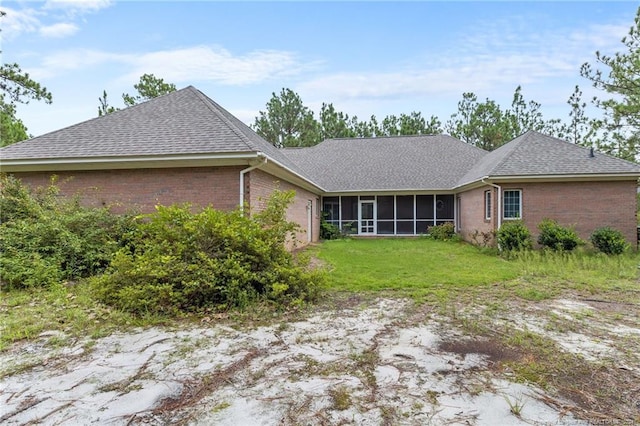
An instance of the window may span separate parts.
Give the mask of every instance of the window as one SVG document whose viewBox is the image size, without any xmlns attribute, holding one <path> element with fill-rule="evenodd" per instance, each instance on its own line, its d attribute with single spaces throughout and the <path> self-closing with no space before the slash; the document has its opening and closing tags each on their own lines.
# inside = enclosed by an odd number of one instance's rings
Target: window
<svg viewBox="0 0 640 426">
<path fill-rule="evenodd" d="M 492 216 L 492 194 L 490 190 L 488 190 L 484 192 L 485 198 L 485 204 L 484 202 L 485 210 L 485 220 L 490 220 Z"/>
<path fill-rule="evenodd" d="M 522 216 L 522 207 L 521 190 L 505 190 L 503 197 L 503 215 L 504 219 L 520 219 Z"/>
<path fill-rule="evenodd" d="M 327 222 L 337 225 L 339 225 L 340 205 L 338 197 L 323 197 L 323 207 L 324 217 Z"/>
<path fill-rule="evenodd" d="M 377 234 L 395 234 L 394 222 L 395 217 L 394 212 L 394 196 L 377 196 Z"/>
</svg>

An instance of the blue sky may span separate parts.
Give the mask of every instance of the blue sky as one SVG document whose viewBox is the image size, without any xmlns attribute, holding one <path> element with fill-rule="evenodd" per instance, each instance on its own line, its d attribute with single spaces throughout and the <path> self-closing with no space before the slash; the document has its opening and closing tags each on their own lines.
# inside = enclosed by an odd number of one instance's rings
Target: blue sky
<svg viewBox="0 0 640 426">
<path fill-rule="evenodd" d="M 323 102 L 332 102 L 337 109 L 364 119 L 419 110 L 426 117 L 435 114 L 444 122 L 455 112 L 463 92 L 473 91 L 482 100 L 489 98 L 508 108 L 515 88 L 521 84 L 525 98 L 542 104 L 545 118 L 567 118 L 567 100 L 577 83 L 582 88 L 586 101 L 597 93 L 578 73 L 583 62 L 595 63 L 595 50 L 612 54 L 623 47 L 620 41 L 632 24 L 638 7 L 638 2 L 328 2 L 253 2 L 165 1 L 161 2 L 92 0 L 4 1 L 0 8 L 8 13 L 0 22 L 2 41 L 2 62 L 16 62 L 52 92 L 55 101 L 50 105 L 38 102 L 18 106 L 18 115 L 35 136 L 96 117 L 99 97 L 105 89 L 113 106 L 122 106 L 121 93 L 134 93 L 133 85 L 143 73 L 152 73 L 181 88 L 192 84 L 249 125 L 273 94 L 286 86 L 300 94 L 305 104 L 317 112 Z"/>
</svg>

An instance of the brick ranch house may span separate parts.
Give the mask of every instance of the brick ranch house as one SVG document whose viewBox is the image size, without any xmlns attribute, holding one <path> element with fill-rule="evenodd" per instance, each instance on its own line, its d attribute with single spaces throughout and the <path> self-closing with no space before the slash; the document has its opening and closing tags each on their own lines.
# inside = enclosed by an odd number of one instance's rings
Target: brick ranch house
<svg viewBox="0 0 640 426">
<path fill-rule="evenodd" d="M 0 149 L 1 171 L 12 174 L 32 186 L 43 186 L 56 174 L 63 195 L 81 194 L 86 203 L 113 206 L 121 211 L 132 207 L 148 213 L 158 204 L 187 203 L 227 210 L 243 205 L 247 212 L 257 212 L 273 189 L 295 190 L 296 194 L 287 216 L 301 226 L 297 238 L 299 245 L 318 240 L 321 214 L 345 231 L 360 235 L 399 236 L 424 234 L 430 226 L 452 221 L 464 239 L 471 240 L 474 233 L 496 230 L 503 222 L 521 218 L 535 235 L 538 222 L 547 217 L 567 226 L 574 226 L 581 237 L 586 239 L 598 227 L 609 226 L 622 231 L 628 241 L 636 246 L 636 197 L 640 166 L 532 131 L 524 134 L 490 153 L 446 135 L 412 136 L 328 140 L 309 148 L 278 149 L 191 85 L 177 92 Z"/>
</svg>

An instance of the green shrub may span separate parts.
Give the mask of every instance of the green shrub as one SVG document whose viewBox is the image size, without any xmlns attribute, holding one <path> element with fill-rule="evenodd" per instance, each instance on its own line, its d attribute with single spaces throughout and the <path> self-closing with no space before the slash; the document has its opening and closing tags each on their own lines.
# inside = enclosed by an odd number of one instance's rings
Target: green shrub
<svg viewBox="0 0 640 426">
<path fill-rule="evenodd" d="M 538 244 L 556 251 L 570 251 L 576 248 L 581 241 L 574 229 L 561 226 L 555 220 L 545 219 L 538 224 L 538 227 L 540 233 L 537 240 Z"/>
<path fill-rule="evenodd" d="M 435 240 L 448 241 L 454 238 L 455 234 L 455 225 L 451 222 L 446 222 L 446 223 L 429 227 L 429 236 Z"/>
<path fill-rule="evenodd" d="M 532 238 L 529 230 L 522 221 L 517 220 L 513 221 L 507 221 L 502 224 L 496 234 L 498 243 L 500 250 L 509 252 L 530 249 L 532 248 Z"/>
<path fill-rule="evenodd" d="M 5 223 L 12 220 L 32 218 L 37 219 L 42 215 L 43 209 L 43 205 L 49 205 L 52 203 L 54 194 L 49 192 L 47 197 L 42 196 L 45 191 L 41 191 L 40 200 L 32 193 L 28 187 L 22 184 L 19 180 L 12 176 L 4 174 L 0 176 L 0 223 Z"/>
<path fill-rule="evenodd" d="M 239 211 L 225 212 L 207 208 L 194 214 L 188 205 L 164 207 L 160 205 L 155 213 L 141 217 L 138 228 L 130 237 L 128 246 L 119 251 L 105 274 L 92 279 L 95 292 L 101 300 L 116 307 L 138 314 L 148 313 L 174 314 L 180 311 L 196 311 L 202 308 L 224 309 L 246 306 L 260 298 L 265 298 L 279 304 L 299 303 L 312 300 L 317 296 L 323 276 L 321 272 L 306 270 L 285 247 L 285 240 L 297 227 L 285 219 L 286 208 L 294 193 L 276 191 L 269 200 L 265 209 L 251 218 L 242 215 Z"/>
<path fill-rule="evenodd" d="M 590 240 L 596 249 L 601 252 L 610 255 L 615 255 L 622 254 L 629 246 L 621 232 L 617 230 L 608 227 L 604 227 L 595 230 L 590 236 Z"/>
<path fill-rule="evenodd" d="M 14 178 L 3 176 L 0 185 L 0 205 L 2 209 L 2 222 L 0 226 L 0 282 L 5 289 L 44 286 L 58 282 L 86 277 L 104 270 L 118 248 L 118 241 L 127 230 L 131 222 L 129 217 L 113 215 L 105 208 L 94 209 L 82 207 L 76 199 L 68 200 L 57 197 L 58 189 L 52 183 L 47 187 L 32 191 Z"/>
<path fill-rule="evenodd" d="M 339 227 L 334 224 L 327 222 L 323 216 L 320 223 L 320 238 L 323 240 L 333 240 L 342 238 L 344 236 L 341 231 Z"/>
</svg>

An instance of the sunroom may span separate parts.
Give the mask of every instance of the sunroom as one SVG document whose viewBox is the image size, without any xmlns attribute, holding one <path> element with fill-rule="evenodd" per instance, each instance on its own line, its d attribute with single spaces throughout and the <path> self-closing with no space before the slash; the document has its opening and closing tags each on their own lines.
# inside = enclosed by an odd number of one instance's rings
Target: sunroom
<svg viewBox="0 0 640 426">
<path fill-rule="evenodd" d="M 423 194 L 395 195 L 383 194 L 379 195 L 346 195 L 324 196 L 322 200 L 323 214 L 326 222 L 334 225 L 340 228 L 343 233 L 367 236 L 379 235 L 386 236 L 396 235 L 401 236 L 426 234 L 431 226 L 443 224 L 449 222 L 455 223 L 455 198 L 453 194 Z"/>
</svg>

